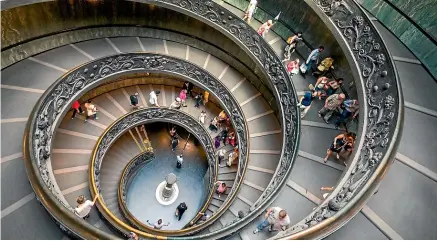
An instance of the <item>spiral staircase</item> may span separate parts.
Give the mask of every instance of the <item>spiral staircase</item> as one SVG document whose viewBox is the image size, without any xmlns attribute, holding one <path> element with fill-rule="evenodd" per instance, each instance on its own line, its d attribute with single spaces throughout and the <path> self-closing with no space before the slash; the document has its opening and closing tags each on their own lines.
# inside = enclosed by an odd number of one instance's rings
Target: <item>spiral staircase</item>
<svg viewBox="0 0 437 241">
<path fill-rule="evenodd" d="M 437 83 L 424 69 L 417 60 L 387 29 L 370 17 L 375 27 L 394 59 L 395 81 L 390 84 L 400 89 L 397 102 L 399 120 L 389 127 L 395 129 L 389 137 L 390 148 L 376 165 L 375 174 L 366 180 L 368 190 L 348 206 L 343 206 L 331 214 L 341 213 L 337 220 L 325 218 L 332 210 L 332 200 L 339 199 L 338 195 L 353 188 L 347 185 L 347 177 L 356 171 L 367 134 L 362 132 L 373 120 L 366 118 L 371 107 L 361 107 L 360 121 L 351 123 L 347 130 L 356 132 L 360 144 L 345 164 L 332 158 L 325 164 L 323 158 L 334 137 L 344 131 L 322 121 L 316 113 L 324 104 L 316 99 L 304 119 L 295 121 L 293 130 L 299 130 L 300 134 L 292 144 L 298 146 L 294 153 L 288 153 L 292 161 L 286 170 L 281 170 L 286 160 L 283 155 L 284 137 L 293 133 L 283 125 L 285 118 L 299 116 L 297 111 L 291 116 L 283 116 L 278 107 L 282 103 L 269 83 L 251 81 L 263 75 L 271 66 L 248 65 L 247 55 L 225 51 L 227 42 L 223 48 L 204 39 L 180 32 L 151 28 L 154 36 L 144 36 L 140 26 L 97 26 L 75 30 L 80 35 L 88 31 L 87 38 L 72 38 L 68 41 L 53 44 L 44 37 L 26 40 L 26 46 L 39 45 L 45 41 L 46 50 L 33 53 L 16 51 L 20 45 L 2 48 L 2 115 L 1 119 L 2 207 L 1 239 L 14 239 L 124 238 L 128 229 L 105 216 L 101 203 L 92 211 L 86 225 L 82 220 L 60 218 L 58 213 L 45 212 L 47 202 L 40 193 L 47 190 L 36 188 L 26 163 L 31 161 L 24 151 L 29 145 L 23 139 L 29 118 L 34 115 L 41 96 L 53 90 L 51 86 L 82 66 L 125 53 L 151 53 L 190 62 L 212 76 L 224 86 L 241 109 L 247 128 L 247 162 L 237 166 L 218 168 L 216 179 L 223 181 L 232 187 L 231 194 L 220 197 L 213 193 L 204 210 L 211 215 L 218 213 L 213 222 L 188 235 L 157 234 L 160 236 L 139 235 L 143 238 L 192 239 L 212 238 L 243 239 L 317 238 L 338 239 L 437 239 L 437 216 L 434 208 L 437 200 L 437 167 L 432 154 L 435 146 L 437 99 L 433 93 Z M 76 204 L 76 197 L 83 194 L 89 199 L 94 198 L 93 186 L 90 182 L 90 163 L 99 139 L 112 124 L 132 112 L 128 96 L 138 91 L 141 105 L 148 107 L 148 97 L 151 90 L 160 90 L 159 101 L 162 108 L 168 107 L 181 90 L 183 79 L 173 76 L 176 80 L 170 83 L 152 80 L 161 78 L 159 71 L 144 78 L 144 82 L 98 92 L 89 88 L 81 100 L 92 100 L 99 110 L 99 119 L 85 122 L 82 116 L 71 120 L 71 111 L 65 112 L 54 131 L 51 144 L 50 165 L 53 177 L 63 199 L 73 208 Z M 116 140 L 104 157 L 100 169 L 100 182 L 102 201 L 114 216 L 127 223 L 118 206 L 117 190 L 120 177 L 127 163 L 146 148 L 142 144 L 148 133 L 135 126 Z M 252 234 L 256 226 L 263 219 L 261 213 L 267 206 L 278 206 L 287 210 L 291 220 L 291 227 L 284 232 Z M 182 112 L 196 120 L 203 108 L 208 117 L 204 127 L 208 127 L 210 119 L 226 108 L 218 94 L 212 93 L 212 101 L 200 109 L 194 108 L 194 100 L 190 98 Z M 269 59 L 282 59 L 285 42 L 272 28 L 264 40 L 278 56 Z M 315 77 L 295 75 L 292 79 L 293 90 L 299 96 L 315 81 Z M 211 8 L 221 8 L 242 17 L 243 12 L 236 6 L 217 0 Z M 3 3 L 2 12 L 30 4 L 25 1 Z M 358 97 L 361 103 L 366 103 L 358 86 L 358 90 L 351 88 L 346 90 L 348 95 Z M 338 187 L 325 201 L 320 188 L 326 186 Z M 3 26 L 2 39 L 17 30 Z M 79 232 L 81 226 L 86 230 L 100 229 L 87 236 Z M 62 221 L 77 222 L 78 226 L 72 228 Z M 250 25 L 256 29 L 261 23 L 255 19 Z M 161 7 L 167 1 L 149 1 Z M 208 137 L 211 141 L 217 134 L 208 130 Z M 169 4 L 168 8 L 178 11 L 176 5 Z M 293 57 L 305 61 L 296 52 Z M 238 217 L 239 210 L 245 214 L 244 218 Z M 326 227 L 322 221 L 333 222 Z M 230 146 L 220 146 L 229 152 Z M 248 44 L 241 41 L 240 48 Z M 396 140 L 400 143 L 396 153 Z M 152 145 L 161 141 L 151 140 Z M 204 91 L 200 85 L 197 91 Z"/>
</svg>

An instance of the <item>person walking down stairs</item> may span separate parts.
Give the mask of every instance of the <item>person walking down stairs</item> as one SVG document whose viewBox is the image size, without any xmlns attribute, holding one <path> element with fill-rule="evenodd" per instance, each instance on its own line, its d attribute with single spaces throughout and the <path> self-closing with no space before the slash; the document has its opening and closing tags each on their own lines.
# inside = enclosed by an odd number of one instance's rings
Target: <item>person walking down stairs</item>
<svg viewBox="0 0 437 241">
<path fill-rule="evenodd" d="M 85 120 L 86 123 L 89 118 L 92 118 L 96 120 L 98 119 L 97 113 L 97 109 L 94 104 L 93 104 L 91 100 L 87 100 L 89 101 L 84 105 L 86 109 L 87 113 Z"/>
<path fill-rule="evenodd" d="M 99 196 L 98 193 L 93 200 L 94 201 L 87 200 L 84 195 L 80 195 L 76 200 L 78 204 L 78 206 L 74 209 L 77 216 L 78 216 L 83 219 L 87 219 L 89 216 L 91 209 L 95 204 L 96 201 Z"/>
<path fill-rule="evenodd" d="M 160 91 L 156 90 L 157 91 L 152 91 L 149 95 L 149 101 L 152 106 L 160 107 L 160 105 L 158 103 L 158 96 L 160 93 Z"/>
<path fill-rule="evenodd" d="M 76 113 L 83 114 L 83 111 L 80 104 L 78 100 L 76 100 L 72 105 L 73 110 L 72 119 L 74 119 L 76 115 Z"/>
<path fill-rule="evenodd" d="M 135 94 L 130 96 L 130 100 L 132 108 L 134 109 L 138 109 L 140 106 L 139 107 L 138 95 L 140 94 L 136 93 Z"/>
</svg>

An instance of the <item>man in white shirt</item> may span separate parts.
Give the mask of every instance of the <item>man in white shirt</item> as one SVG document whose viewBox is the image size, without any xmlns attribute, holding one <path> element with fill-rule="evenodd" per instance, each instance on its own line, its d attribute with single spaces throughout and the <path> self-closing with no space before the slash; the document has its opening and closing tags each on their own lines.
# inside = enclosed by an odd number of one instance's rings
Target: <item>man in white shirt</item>
<svg viewBox="0 0 437 241">
<path fill-rule="evenodd" d="M 78 205 L 75 209 L 76 214 L 81 218 L 85 219 L 89 217 L 89 212 L 90 214 L 91 209 L 94 205 L 99 195 L 96 195 L 93 201 L 86 200 L 85 196 L 83 195 L 82 195 L 77 198 L 77 201 Z"/>
<path fill-rule="evenodd" d="M 155 106 L 160 107 L 158 103 L 158 98 L 157 98 L 160 93 L 160 91 L 152 91 L 149 95 L 149 101 L 151 105 Z"/>
<path fill-rule="evenodd" d="M 220 149 L 217 153 L 219 165 L 221 168 L 221 163 L 224 159 L 225 158 L 226 150 L 222 148 L 223 149 Z"/>
<path fill-rule="evenodd" d="M 147 222 L 147 223 L 152 226 L 155 228 L 153 229 L 157 229 L 159 230 L 163 228 L 161 227 L 168 226 L 170 225 L 170 222 L 166 223 L 168 224 L 163 224 L 163 223 L 162 219 L 158 219 L 157 222 L 153 223 L 150 223 L 148 219 Z"/>
<path fill-rule="evenodd" d="M 259 232 L 265 228 L 266 227 L 268 227 L 269 232 L 276 231 L 285 230 L 288 226 L 290 224 L 290 220 L 288 215 L 286 211 L 279 207 L 272 207 L 267 209 L 267 211 L 265 215 L 265 220 L 259 224 L 255 230 L 252 232 L 255 234 Z"/>
</svg>

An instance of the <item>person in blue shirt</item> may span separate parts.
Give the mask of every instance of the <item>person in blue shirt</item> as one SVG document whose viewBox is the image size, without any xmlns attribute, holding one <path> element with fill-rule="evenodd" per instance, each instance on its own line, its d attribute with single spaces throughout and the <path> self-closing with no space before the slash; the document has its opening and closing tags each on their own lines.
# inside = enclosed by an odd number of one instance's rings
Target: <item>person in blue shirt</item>
<svg viewBox="0 0 437 241">
<path fill-rule="evenodd" d="M 318 61 L 320 53 L 324 51 L 324 46 L 319 46 L 319 48 L 312 51 L 308 57 L 306 63 L 305 61 L 305 65 L 301 66 L 305 69 L 303 72 L 301 68 L 301 72 L 302 74 L 305 78 L 306 73 L 307 73 L 310 71 L 313 64 L 314 63 L 317 61 Z"/>
<path fill-rule="evenodd" d="M 316 95 L 317 94 L 313 91 L 307 91 L 300 99 L 300 103 L 297 105 L 300 107 L 301 111 L 301 118 L 305 118 L 304 117 L 310 108 L 312 102 Z"/>
<path fill-rule="evenodd" d="M 357 117 L 359 108 L 359 105 L 357 100 L 353 100 L 349 99 L 347 100 L 345 100 L 342 104 L 342 112 L 339 118 L 336 122 L 335 124 L 335 128 L 338 129 L 341 124 L 345 124 L 344 123 L 348 117 L 352 115 L 353 120 L 354 119 Z"/>
</svg>

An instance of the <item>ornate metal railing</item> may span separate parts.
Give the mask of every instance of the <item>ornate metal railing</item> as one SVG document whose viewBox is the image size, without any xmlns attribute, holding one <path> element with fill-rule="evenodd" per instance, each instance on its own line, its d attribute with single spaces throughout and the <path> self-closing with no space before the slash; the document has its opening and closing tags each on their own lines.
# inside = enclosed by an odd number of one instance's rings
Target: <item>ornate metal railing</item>
<svg viewBox="0 0 437 241">
<path fill-rule="evenodd" d="M 188 228 L 184 231 L 194 232 L 198 231 L 203 227 L 208 225 L 218 218 L 227 208 L 235 197 L 244 178 L 247 165 L 249 145 L 248 128 L 241 107 L 228 89 L 212 75 L 201 68 L 187 61 L 172 57 L 148 53 L 132 53 L 106 57 L 87 63 L 72 70 L 59 79 L 45 92 L 37 103 L 31 116 L 25 134 L 23 151 L 25 155 L 27 172 L 31 181 L 36 182 L 32 185 L 38 197 L 45 202 L 43 204 L 56 219 L 63 216 L 68 217 L 68 222 L 63 224 L 74 233 L 85 229 L 87 233 L 84 238 L 91 237 L 95 238 L 96 233 L 100 235 L 103 240 L 114 236 L 103 235 L 101 231 L 75 217 L 73 210 L 64 199 L 56 184 L 55 179 L 51 170 L 50 157 L 53 133 L 63 116 L 68 110 L 71 103 L 89 90 L 96 86 L 126 73 L 145 72 L 159 72 L 187 80 L 209 91 L 221 104 L 230 116 L 232 124 L 236 131 L 240 150 L 239 163 L 235 184 L 224 204 L 208 221 L 198 226 Z M 147 237 L 157 238 L 143 232 L 138 233 Z M 216 168 L 215 163 L 212 169 Z M 179 231 L 179 235 L 183 232 Z"/>
<path fill-rule="evenodd" d="M 354 216 L 371 196 L 394 158 L 400 135 L 400 130 L 403 120 L 403 101 L 397 74 L 390 54 L 378 32 L 356 2 L 352 0 L 305 0 L 319 15 L 332 32 L 343 50 L 352 70 L 356 84 L 360 103 L 360 128 L 356 151 L 349 167 L 345 172 L 334 191 L 308 218 L 284 232 L 279 233 L 275 238 L 318 238 L 323 237 L 336 230 Z M 227 10 L 211 1 L 194 0 L 190 1 L 178 0 L 136 0 L 140 2 L 147 2 L 187 14 L 208 24 L 231 38 L 256 60 L 267 78 L 273 85 L 274 93 L 280 104 L 281 123 L 284 135 L 284 144 L 280 163 L 272 181 L 264 193 L 244 218 L 235 220 L 230 224 L 221 229 L 206 235 L 193 237 L 196 238 L 219 238 L 226 232 L 236 231 L 247 219 L 252 219 L 263 210 L 276 195 L 288 176 L 298 141 L 298 134 L 299 120 L 296 116 L 295 101 L 295 91 L 273 50 L 257 34 L 253 29 Z"/>
<path fill-rule="evenodd" d="M 354 0 L 305 0 L 309 5 L 317 12 L 336 36 L 337 40 L 349 55 L 350 65 L 357 70 L 355 79 L 360 100 L 360 125 L 361 133 L 354 157 L 335 189 L 311 214 L 294 226 L 276 235 L 272 239 L 319 239 L 327 236 L 338 229 L 358 213 L 361 208 L 372 196 L 393 160 L 401 134 L 401 129 L 403 122 L 403 100 L 399 80 L 389 51 L 377 30 L 359 5 Z"/>
<path fill-rule="evenodd" d="M 118 200 L 119 206 L 123 216 L 128 220 L 130 224 L 135 226 L 134 222 L 135 218 L 130 212 L 128 208 L 126 203 L 127 193 L 129 188 L 132 181 L 135 177 L 138 172 L 147 164 L 153 160 L 155 156 L 153 152 L 142 152 L 133 158 L 128 162 L 123 170 L 119 183 L 118 192 Z"/>
<path fill-rule="evenodd" d="M 107 152 L 115 141 L 122 135 L 131 129 L 138 126 L 154 122 L 163 122 L 176 124 L 184 128 L 197 138 L 204 149 L 206 153 L 209 168 L 212 170 L 210 177 L 208 191 L 209 189 L 209 198 L 200 211 L 203 213 L 208 206 L 214 191 L 214 185 L 217 179 L 218 169 L 213 142 L 207 130 L 195 118 L 188 114 L 178 110 L 157 107 L 151 108 L 144 108 L 125 114 L 110 125 L 100 137 L 95 146 L 90 163 L 90 169 L 89 173 L 90 183 L 90 191 L 93 196 L 100 192 L 100 175 L 102 163 Z M 134 217 L 128 210 L 125 204 L 126 185 L 128 181 L 129 177 L 138 165 L 143 164 L 148 161 L 153 157 L 150 153 L 142 153 L 134 158 L 125 166 L 120 181 L 118 197 L 120 202 L 119 206 L 127 219 L 135 227 L 148 233 L 137 232 L 138 234 L 150 238 L 150 234 L 157 235 L 177 235 L 192 230 L 201 230 L 206 225 L 201 225 L 181 230 L 158 230 L 151 228 Z M 103 200 L 99 198 L 97 205 L 98 209 L 105 219 L 121 232 L 137 231 L 116 217 L 106 206 Z"/>
</svg>

